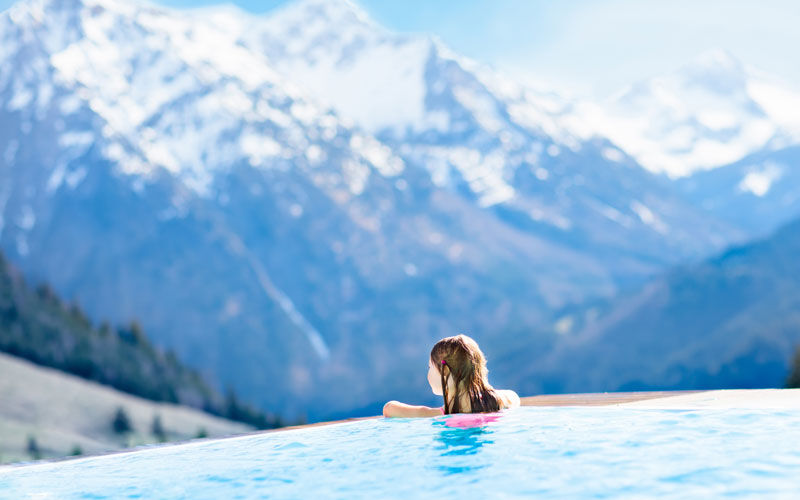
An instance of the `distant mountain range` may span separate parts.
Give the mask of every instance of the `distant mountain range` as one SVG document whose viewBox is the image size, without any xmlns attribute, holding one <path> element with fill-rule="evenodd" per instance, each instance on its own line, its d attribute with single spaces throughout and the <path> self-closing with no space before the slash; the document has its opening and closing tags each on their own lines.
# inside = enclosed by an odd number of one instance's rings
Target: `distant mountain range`
<svg viewBox="0 0 800 500">
<path fill-rule="evenodd" d="M 159 346 L 169 347 L 208 377 L 281 414 L 321 418 L 359 408 L 371 413 L 387 398 L 418 398 L 428 393 L 416 367 L 436 339 L 465 330 L 483 342 L 490 357 L 518 344 L 545 354 L 570 327 L 560 321 L 563 310 L 637 288 L 672 265 L 700 259 L 785 222 L 793 208 L 790 163 L 781 168 L 781 189 L 772 169 L 793 146 L 793 115 L 767 104 L 781 86 L 742 87 L 738 65 L 726 54 L 708 57 L 677 77 L 637 87 L 602 110 L 523 86 L 458 55 L 432 37 L 395 35 L 374 23 L 357 5 L 345 0 L 295 2 L 267 16 L 251 16 L 231 7 L 178 11 L 122 0 L 29 0 L 0 14 L 0 245 L 27 276 L 50 282 L 59 294 L 84 304 L 89 314 L 121 323 L 137 318 Z M 721 104 L 701 120 L 702 108 L 673 106 L 676 96 L 696 99 L 711 92 Z M 683 173 L 709 168 L 712 157 L 731 164 L 676 181 L 658 172 Z M 652 127 L 632 126 L 622 118 L 633 114 L 653 117 Z M 721 116 L 725 101 L 736 103 L 735 117 Z M 499 367 L 492 372 L 510 381 L 513 371 Z M 686 132 L 688 142 L 666 140 Z"/>
<path fill-rule="evenodd" d="M 699 206 L 740 227 L 753 236 L 765 236 L 772 232 L 778 225 L 786 223 L 800 214 L 800 143 L 777 149 L 767 148 L 747 156 L 731 164 L 713 170 L 700 172 L 686 178 L 678 179 L 677 183 L 687 198 Z"/>
<path fill-rule="evenodd" d="M 602 134 L 590 134 L 571 117 L 569 103 L 557 95 L 528 88 L 456 54 L 433 37 L 395 34 L 374 23 L 362 9 L 348 1 L 308 0 L 292 3 L 262 19 L 231 8 L 199 10 L 199 18 L 216 16 L 234 41 L 266 56 L 278 70 L 344 118 L 366 129 L 410 165 L 426 170 L 436 186 L 465 196 L 475 204 L 497 216 L 503 223 L 576 250 L 608 270 L 616 285 L 641 281 L 642 276 L 686 258 L 700 256 L 741 236 L 734 224 L 720 224 L 681 199 L 666 180 L 650 175 Z"/>
<path fill-rule="evenodd" d="M 608 137 L 647 169 L 677 178 L 735 162 L 748 155 L 765 150 L 778 149 L 800 141 L 800 91 L 772 76 L 745 65 L 729 52 L 721 49 L 704 53 L 676 71 L 635 84 L 604 102 L 595 104 L 579 103 L 574 110 L 575 118 L 587 124 L 589 130 Z"/>
<path fill-rule="evenodd" d="M 522 370 L 516 382 L 530 391 L 560 392 L 581 391 L 783 387 L 789 373 L 793 355 L 800 344 L 800 235 L 800 219 L 796 219 L 765 239 L 741 246 L 736 246 L 706 261 L 677 268 L 639 290 L 622 296 L 607 304 L 573 313 L 574 330 L 564 335 L 553 349 L 526 370 Z M 525 351 L 517 351 L 505 359 L 510 363 Z"/>
</svg>

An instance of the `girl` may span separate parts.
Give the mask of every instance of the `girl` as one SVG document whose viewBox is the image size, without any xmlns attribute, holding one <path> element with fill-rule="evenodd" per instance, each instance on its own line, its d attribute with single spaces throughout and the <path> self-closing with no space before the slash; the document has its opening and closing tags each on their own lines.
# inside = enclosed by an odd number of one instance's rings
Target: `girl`
<svg viewBox="0 0 800 500">
<path fill-rule="evenodd" d="M 475 341 L 464 334 L 445 338 L 436 343 L 431 351 L 429 360 L 428 381 L 434 394 L 443 396 L 444 405 L 439 408 L 409 405 L 392 400 L 384 405 L 383 412 L 384 417 L 429 417 L 443 414 L 493 412 L 508 408 L 518 407 L 520 403 L 519 397 L 513 390 L 495 390 L 488 382 L 485 357 Z"/>
</svg>

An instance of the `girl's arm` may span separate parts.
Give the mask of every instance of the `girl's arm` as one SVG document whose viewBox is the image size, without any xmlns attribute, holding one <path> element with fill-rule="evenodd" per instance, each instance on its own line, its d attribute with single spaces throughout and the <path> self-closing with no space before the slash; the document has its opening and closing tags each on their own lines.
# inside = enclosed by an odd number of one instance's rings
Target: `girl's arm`
<svg viewBox="0 0 800 500">
<path fill-rule="evenodd" d="M 404 418 L 415 417 L 430 417 L 442 415 L 442 408 L 433 408 L 425 406 L 416 406 L 410 405 L 396 401 L 390 401 L 383 406 L 383 417 L 400 417 Z"/>
</svg>

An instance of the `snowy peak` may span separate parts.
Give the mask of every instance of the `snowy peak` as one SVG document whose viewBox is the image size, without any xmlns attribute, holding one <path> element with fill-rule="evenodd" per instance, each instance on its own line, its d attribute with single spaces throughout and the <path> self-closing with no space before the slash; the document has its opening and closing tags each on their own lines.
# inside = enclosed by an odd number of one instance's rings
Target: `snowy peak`
<svg viewBox="0 0 800 500">
<path fill-rule="evenodd" d="M 618 228 L 636 225 L 659 238 L 672 221 L 660 225 L 650 213 L 634 208 L 644 205 L 628 198 L 653 189 L 653 199 L 663 196 L 651 178 L 643 174 L 629 184 L 642 183 L 638 188 L 601 196 L 609 199 L 610 205 L 597 206 L 597 190 L 618 184 L 605 178 L 636 165 L 626 155 L 603 140 L 586 139 L 585 131 L 563 120 L 570 106 L 556 96 L 533 91 L 452 51 L 432 37 L 395 35 L 350 12 L 350 2 L 335 2 L 334 13 L 328 13 L 329 5 L 313 1 L 295 3 L 267 17 L 254 20 L 241 39 L 244 45 L 263 54 L 281 72 L 341 116 L 376 135 L 408 164 L 427 169 L 435 185 L 472 197 L 480 207 L 513 206 L 537 225 L 552 225 L 560 231 L 594 231 L 598 224 L 583 221 L 580 229 L 574 228 L 572 220 L 588 221 L 587 212 Z M 585 164 L 608 165 L 609 169 L 584 169 Z M 562 199 L 543 201 L 554 193 Z M 337 16 L 348 21 L 336 23 Z"/>
<path fill-rule="evenodd" d="M 676 71 L 636 84 L 599 106 L 584 105 L 580 114 L 591 126 L 596 134 L 608 137 L 650 170 L 677 177 L 731 163 L 761 148 L 778 145 L 796 135 L 800 126 L 800 102 L 800 94 L 748 67 L 727 51 L 715 50 L 703 54 Z M 788 104 L 793 112 L 784 111 Z"/>
<path fill-rule="evenodd" d="M 683 76 L 687 84 L 700 85 L 708 89 L 721 93 L 732 90 L 737 90 L 746 83 L 747 71 L 743 63 L 728 51 L 717 49 L 702 54 L 678 71 L 679 75 Z"/>
<path fill-rule="evenodd" d="M 378 28 L 369 17 L 366 11 L 351 0 L 295 0 L 272 15 L 280 17 L 285 21 L 293 18 L 299 21 L 305 19 L 306 21 L 321 18 L 333 23 L 350 25 L 357 24 Z"/>
<path fill-rule="evenodd" d="M 612 107 L 621 108 L 630 107 L 631 113 L 640 113 L 645 106 L 660 106 L 662 112 L 669 110 L 675 115 L 690 116 L 695 109 L 702 109 L 716 105 L 729 108 L 733 105 L 746 108 L 752 107 L 753 102 L 746 93 L 747 75 L 744 65 L 726 51 L 712 51 L 703 54 L 693 61 L 674 72 L 635 84 L 608 103 Z M 757 107 L 749 111 L 756 114 L 760 112 Z"/>
<path fill-rule="evenodd" d="M 246 39 L 266 47 L 271 55 L 278 58 L 300 58 L 312 64 L 346 64 L 365 49 L 393 38 L 390 33 L 372 21 L 364 10 L 349 0 L 300 0 L 289 4 L 277 10 L 265 18 L 259 18 L 257 25 L 251 25 L 255 33 L 241 35 Z M 334 53 L 337 58 L 333 61 L 326 60 Z"/>
<path fill-rule="evenodd" d="M 97 18 L 111 13 L 119 15 L 130 15 L 140 10 L 147 9 L 147 5 L 137 1 L 129 2 L 118 0 L 21 0 L 8 9 L 7 13 L 15 23 L 22 25 L 26 24 L 33 28 L 44 23 L 54 30 L 72 29 L 78 27 L 86 19 Z M 71 20 L 65 24 L 65 19 Z"/>
<path fill-rule="evenodd" d="M 51 52 L 59 50 L 82 36 L 81 19 L 84 2 L 80 0 L 67 0 L 60 2 L 53 0 L 32 0 L 18 2 L 0 14 L 0 36 L 4 36 L 3 45 L 4 50 L 0 50 L 0 58 L 9 55 L 19 44 L 34 43 L 40 46 L 45 50 Z M 38 31 L 37 36 L 33 36 L 34 30 Z"/>
<path fill-rule="evenodd" d="M 15 59 L 16 74 L 9 88 L 0 78 L 0 93 L 9 92 L 8 103 L 24 111 L 24 103 L 34 100 L 44 81 L 60 95 L 67 94 L 72 110 L 83 105 L 107 125 L 95 131 L 94 142 L 124 174 L 151 174 L 162 168 L 175 175 L 192 190 L 206 196 L 216 174 L 243 162 L 261 168 L 321 168 L 340 169 L 342 163 L 331 161 L 335 158 L 357 166 L 325 177 L 325 189 L 359 194 L 366 176 L 376 169 L 380 174 L 395 175 L 404 168 L 402 162 L 374 139 L 346 128 L 335 115 L 320 107 L 272 69 L 264 56 L 241 45 L 235 37 L 209 20 L 158 7 L 113 0 L 74 0 L 66 7 L 58 2 L 41 0 L 17 6 L 10 17 L 13 24 L 26 23 L 27 41 L 15 49 L 4 46 Z M 65 28 L 59 25 L 64 13 L 73 21 Z M 15 38 L 11 30 L 2 30 L 6 38 Z M 46 9 L 58 4 L 62 10 L 50 12 Z M 32 74 L 27 83 L 22 83 L 21 75 Z M 28 46 L 38 46 L 34 54 Z"/>
<path fill-rule="evenodd" d="M 434 37 L 393 33 L 376 24 L 355 4 L 346 0 L 332 1 L 306 0 L 292 3 L 265 18 L 251 19 L 250 32 L 242 36 L 246 45 L 264 54 L 284 74 L 289 76 L 318 100 L 337 110 L 340 115 L 376 134 L 387 133 L 395 138 L 410 134 L 434 136 L 455 135 L 464 140 L 466 130 L 480 130 L 496 135 L 503 128 L 516 129 L 521 123 L 503 125 L 506 106 L 513 105 L 525 127 L 532 127 L 538 133 L 566 135 L 563 127 L 553 126 L 555 113 L 549 112 L 553 99 L 539 99 L 519 85 L 452 51 Z"/>
</svg>

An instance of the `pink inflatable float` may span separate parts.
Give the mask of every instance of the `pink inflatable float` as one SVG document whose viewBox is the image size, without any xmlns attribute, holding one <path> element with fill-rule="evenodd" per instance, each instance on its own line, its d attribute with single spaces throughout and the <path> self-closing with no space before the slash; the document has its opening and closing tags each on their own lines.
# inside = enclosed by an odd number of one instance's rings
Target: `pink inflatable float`
<svg viewBox="0 0 800 500">
<path fill-rule="evenodd" d="M 470 428 L 479 427 L 498 420 L 502 416 L 497 413 L 468 413 L 466 414 L 453 414 L 448 416 L 445 421 L 445 425 L 449 427 L 466 428 Z"/>
</svg>

